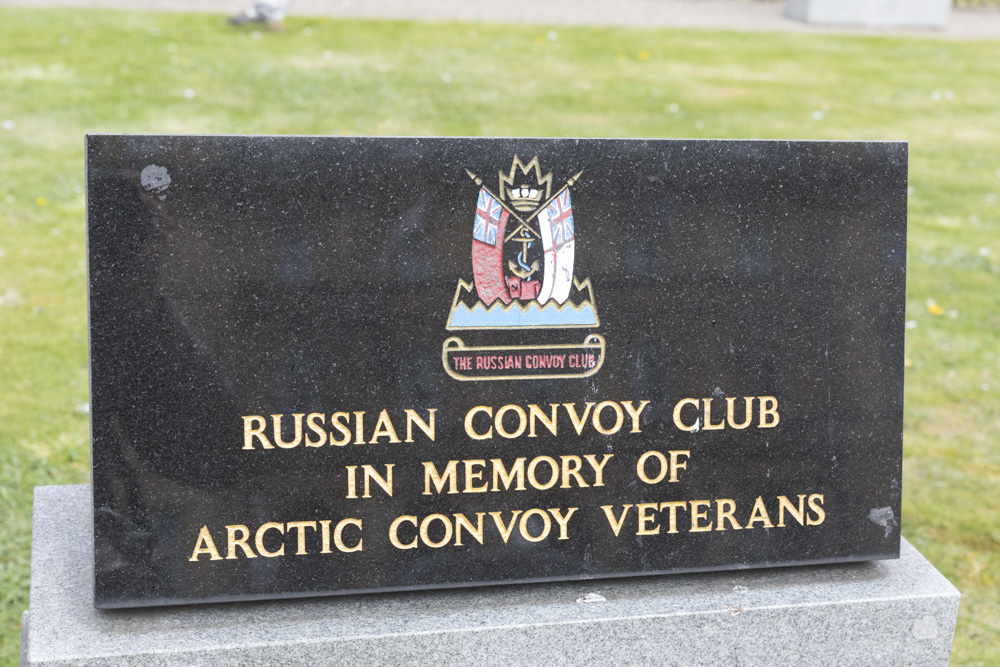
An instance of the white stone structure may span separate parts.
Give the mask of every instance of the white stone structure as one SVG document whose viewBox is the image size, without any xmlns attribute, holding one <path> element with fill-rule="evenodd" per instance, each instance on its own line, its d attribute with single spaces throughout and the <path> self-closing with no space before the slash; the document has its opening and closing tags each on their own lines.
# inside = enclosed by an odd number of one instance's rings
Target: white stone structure
<svg viewBox="0 0 1000 667">
<path fill-rule="evenodd" d="M 786 0 L 785 15 L 790 18 L 818 24 L 843 25 L 854 25 L 878 28 L 928 28 L 943 29 L 947 27 L 950 17 L 952 0 Z"/>
</svg>

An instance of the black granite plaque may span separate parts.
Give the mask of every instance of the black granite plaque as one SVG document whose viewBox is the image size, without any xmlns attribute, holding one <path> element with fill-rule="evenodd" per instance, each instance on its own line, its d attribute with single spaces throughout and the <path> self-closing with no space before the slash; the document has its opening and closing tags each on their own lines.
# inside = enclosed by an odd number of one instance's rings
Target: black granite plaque
<svg viewBox="0 0 1000 667">
<path fill-rule="evenodd" d="M 889 558 L 899 556 L 907 153 L 902 143 L 719 141 L 130 136 L 100 136 L 87 142 L 96 605 L 118 607 L 540 581 Z"/>
</svg>

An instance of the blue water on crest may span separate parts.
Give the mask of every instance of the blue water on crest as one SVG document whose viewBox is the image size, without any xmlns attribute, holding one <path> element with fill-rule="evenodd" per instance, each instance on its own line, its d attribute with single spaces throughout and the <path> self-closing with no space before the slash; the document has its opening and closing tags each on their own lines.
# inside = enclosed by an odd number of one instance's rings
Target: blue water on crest
<svg viewBox="0 0 1000 667">
<path fill-rule="evenodd" d="M 476 304 L 470 311 L 464 303 L 459 305 L 450 319 L 449 328 L 478 328 L 491 327 L 508 328 L 531 327 L 588 326 L 597 326 L 598 322 L 596 314 L 591 304 L 586 304 L 578 311 L 570 306 L 560 310 L 558 305 L 551 301 L 542 308 L 533 301 L 523 313 L 517 306 L 506 311 L 498 307 L 488 311 L 480 304 Z"/>
</svg>

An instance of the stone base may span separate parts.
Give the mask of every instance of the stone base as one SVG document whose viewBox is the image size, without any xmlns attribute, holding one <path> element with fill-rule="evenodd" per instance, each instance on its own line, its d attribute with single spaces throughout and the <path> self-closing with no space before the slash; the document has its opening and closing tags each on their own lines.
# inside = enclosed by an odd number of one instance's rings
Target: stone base
<svg viewBox="0 0 1000 667">
<path fill-rule="evenodd" d="M 786 0 L 785 15 L 790 18 L 813 23 L 835 25 L 857 25 L 882 28 L 930 28 L 943 29 L 947 27 L 951 13 L 952 0 Z"/>
<path fill-rule="evenodd" d="M 99 666 L 122 665 L 378 665 L 412 664 L 457 665 L 721 665 L 947 665 L 961 594 L 904 539 L 899 560 L 861 563 L 404 593 L 178 607 L 100 611 L 93 608 L 91 503 L 89 486 L 36 487 L 35 494 L 30 605 L 22 627 L 22 665 Z"/>
</svg>

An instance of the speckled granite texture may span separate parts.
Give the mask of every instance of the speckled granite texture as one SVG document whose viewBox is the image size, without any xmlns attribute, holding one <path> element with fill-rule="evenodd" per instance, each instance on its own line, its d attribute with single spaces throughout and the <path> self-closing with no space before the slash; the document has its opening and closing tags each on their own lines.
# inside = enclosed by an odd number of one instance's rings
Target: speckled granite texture
<svg viewBox="0 0 1000 667">
<path fill-rule="evenodd" d="M 151 665 L 380 665 L 384 664 L 487 665 L 857 665 L 947 665 L 961 594 L 904 539 L 899 560 L 759 570 L 344 597 L 337 598 L 102 611 L 93 608 L 89 486 L 37 487 L 35 494 L 30 607 L 23 626 L 23 664 L 72 666 Z"/>
<path fill-rule="evenodd" d="M 87 147 L 90 404 L 96 606 L 103 609 L 596 579 L 899 558 L 901 508 L 908 146 L 905 142 L 519 138 L 88 135 Z M 230 557 L 241 530 L 253 539 Z M 463 544 L 463 519 L 479 526 Z M 444 469 L 448 488 L 427 486 Z M 500 477 L 524 464 L 512 486 Z M 518 514 L 516 533 L 501 527 Z M 386 486 L 369 488 L 375 470 Z"/>
</svg>

